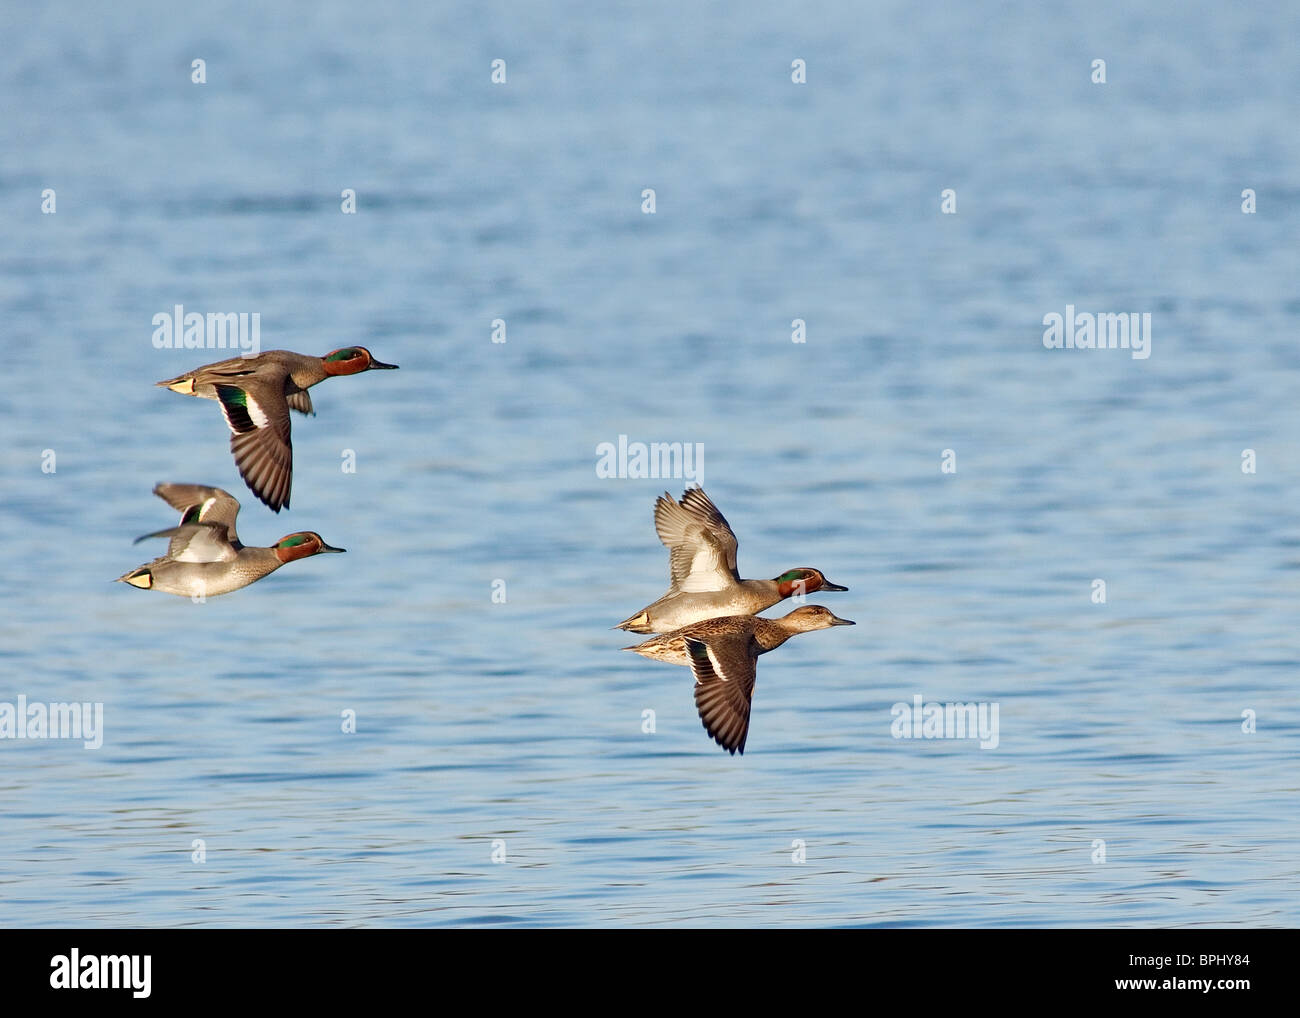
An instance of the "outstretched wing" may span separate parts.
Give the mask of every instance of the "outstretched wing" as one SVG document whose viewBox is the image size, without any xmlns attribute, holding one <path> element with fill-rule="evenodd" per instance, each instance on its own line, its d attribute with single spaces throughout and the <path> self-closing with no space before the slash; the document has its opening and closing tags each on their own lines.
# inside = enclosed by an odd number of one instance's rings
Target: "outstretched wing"
<svg viewBox="0 0 1300 1018">
<path fill-rule="evenodd" d="M 292 476 L 292 454 L 289 406 L 284 391 L 261 383 L 244 385 L 222 384 L 216 385 L 217 397 L 231 431 L 231 450 L 240 474 L 256 496 L 275 512 L 289 505 Z"/>
<path fill-rule="evenodd" d="M 689 660 L 696 679 L 694 698 L 704 728 L 715 741 L 733 755 L 737 752 L 743 754 L 748 732 L 752 697 L 756 679 L 756 658 L 749 653 L 748 638 L 739 634 L 711 639 L 708 643 L 689 637 L 684 639 Z"/>
<path fill-rule="evenodd" d="M 737 540 L 728 523 L 701 488 L 685 490 L 680 502 L 675 501 L 666 493 L 657 499 L 655 509 L 655 523 L 658 536 L 670 553 L 670 582 L 673 590 L 685 592 L 707 592 L 727 589 L 741 581 L 737 569 Z"/>
<path fill-rule="evenodd" d="M 182 514 L 180 525 L 199 523 L 217 524 L 224 528 L 224 536 L 228 543 L 238 549 L 240 544 L 236 531 L 236 521 L 240 508 L 238 501 L 227 492 L 220 488 L 195 484 L 173 483 L 159 483 L 153 492 Z"/>
<path fill-rule="evenodd" d="M 152 537 L 170 537 L 170 542 L 166 558 L 173 561 L 203 563 L 230 561 L 237 557 L 237 549 L 226 539 L 226 525 L 218 523 L 190 523 L 145 535 L 136 539 L 136 543 Z"/>
</svg>

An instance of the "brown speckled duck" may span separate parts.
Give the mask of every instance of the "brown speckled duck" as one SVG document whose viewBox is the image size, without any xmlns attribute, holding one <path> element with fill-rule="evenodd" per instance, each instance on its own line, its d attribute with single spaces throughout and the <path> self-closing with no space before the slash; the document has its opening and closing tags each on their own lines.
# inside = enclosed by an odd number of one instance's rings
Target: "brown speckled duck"
<svg viewBox="0 0 1300 1018">
<path fill-rule="evenodd" d="M 707 619 L 625 649 L 658 661 L 691 667 L 695 677 L 695 701 L 703 726 L 713 739 L 732 754 L 745 752 L 752 697 L 756 679 L 756 658 L 780 646 L 796 634 L 837 626 L 855 625 L 852 621 L 839 618 L 822 606 L 806 605 L 777 620 L 747 615 Z"/>
</svg>

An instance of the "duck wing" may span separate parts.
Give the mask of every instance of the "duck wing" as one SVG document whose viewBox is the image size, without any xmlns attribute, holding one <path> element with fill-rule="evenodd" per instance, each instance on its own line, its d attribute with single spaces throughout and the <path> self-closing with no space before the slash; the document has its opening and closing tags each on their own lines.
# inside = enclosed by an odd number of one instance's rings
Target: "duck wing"
<svg viewBox="0 0 1300 1018">
<path fill-rule="evenodd" d="M 224 526 L 226 541 L 237 550 L 241 547 L 236 530 L 236 521 L 240 508 L 238 501 L 227 492 L 220 488 L 195 484 L 173 483 L 160 483 L 154 487 L 153 492 L 182 514 L 180 526 L 199 522 Z"/>
<path fill-rule="evenodd" d="M 756 658 L 750 653 L 747 636 L 731 635 L 710 639 L 706 642 L 692 637 L 684 637 L 688 658 L 695 677 L 694 700 L 704 728 L 715 741 L 733 755 L 738 752 L 743 754 L 748 732 L 752 697 L 756 679 Z"/>
<path fill-rule="evenodd" d="M 230 561 L 237 557 L 238 549 L 227 540 L 225 524 L 215 523 L 190 523 L 144 535 L 136 539 L 136 543 L 155 537 L 170 537 L 170 542 L 165 558 L 171 561 L 203 563 Z"/>
<path fill-rule="evenodd" d="M 657 499 L 655 507 L 655 526 L 660 540 L 670 551 L 670 579 L 673 590 L 683 592 L 704 592 L 724 590 L 740 582 L 737 566 L 737 540 L 728 523 L 701 488 L 685 490 L 680 502 L 675 501 L 666 493 Z"/>
<path fill-rule="evenodd" d="M 286 394 L 286 401 L 290 409 L 305 415 L 314 416 L 315 412 L 308 391 L 304 389 L 299 389 Z"/>
<path fill-rule="evenodd" d="M 217 397 L 231 432 L 230 446 L 239 472 L 254 494 L 276 513 L 289 504 L 292 476 L 292 453 L 289 405 L 284 389 L 284 377 L 268 380 L 263 376 L 238 384 L 217 383 Z"/>
</svg>

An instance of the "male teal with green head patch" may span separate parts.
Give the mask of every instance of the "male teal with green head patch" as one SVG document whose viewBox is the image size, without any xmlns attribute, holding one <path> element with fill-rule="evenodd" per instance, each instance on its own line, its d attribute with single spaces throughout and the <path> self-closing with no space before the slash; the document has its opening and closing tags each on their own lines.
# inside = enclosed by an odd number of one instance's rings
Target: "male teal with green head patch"
<svg viewBox="0 0 1300 1018">
<path fill-rule="evenodd" d="M 293 462 L 291 438 L 290 409 L 308 416 L 315 412 L 307 390 L 330 377 L 355 374 L 372 370 L 395 370 L 397 365 L 380 362 L 363 346 L 350 346 L 316 357 L 282 350 L 268 351 L 253 357 L 237 357 L 205 366 L 157 384 L 177 392 L 219 402 L 231 433 L 230 447 L 241 476 L 259 499 L 276 512 L 289 505 Z"/>
<path fill-rule="evenodd" d="M 848 588 L 829 582 L 820 571 L 810 568 L 789 569 L 773 579 L 741 579 L 737 566 L 737 538 L 724 517 L 701 488 L 687 488 L 679 502 L 666 493 L 656 501 L 654 518 L 657 535 L 669 551 L 670 587 L 665 595 L 615 627 L 640 634 L 665 633 L 711 618 L 754 615 L 788 597 L 805 595 L 817 591 L 844 591 Z"/>
<path fill-rule="evenodd" d="M 194 484 L 166 483 L 157 485 L 154 492 L 182 513 L 179 525 L 142 536 L 139 540 L 164 537 L 170 540 L 165 554 L 117 578 L 129 585 L 184 597 L 205 598 L 236 591 L 270 574 L 288 562 L 325 553 L 341 553 L 345 549 L 329 546 L 317 532 L 303 531 L 286 535 L 269 547 L 245 546 L 235 532 L 240 503 L 220 488 Z"/>
</svg>

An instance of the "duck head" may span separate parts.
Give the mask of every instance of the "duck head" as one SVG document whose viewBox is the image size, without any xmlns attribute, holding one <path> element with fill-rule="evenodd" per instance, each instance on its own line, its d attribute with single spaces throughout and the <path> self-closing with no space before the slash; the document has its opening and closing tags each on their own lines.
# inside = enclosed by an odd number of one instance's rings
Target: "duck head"
<svg viewBox="0 0 1300 1018">
<path fill-rule="evenodd" d="M 354 346 L 333 351 L 322 358 L 324 369 L 330 375 L 349 375 L 375 369 L 390 370 L 399 369 L 397 365 L 377 361 L 366 347 Z"/>
<path fill-rule="evenodd" d="M 346 549 L 332 547 L 325 543 L 318 533 L 312 532 L 298 532 L 284 537 L 273 547 L 276 557 L 283 563 L 323 553 L 344 553 Z"/>
<path fill-rule="evenodd" d="M 849 588 L 832 583 L 817 569 L 805 567 L 790 570 L 775 578 L 780 593 L 783 598 L 798 594 L 807 594 L 819 591 L 847 591 Z"/>
<path fill-rule="evenodd" d="M 781 621 L 798 631 L 809 631 L 837 626 L 847 626 L 856 625 L 854 621 L 839 618 L 827 609 L 821 606 L 813 605 L 805 605 L 786 615 Z"/>
</svg>

